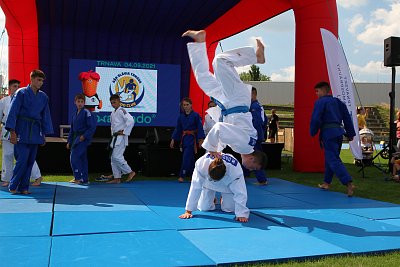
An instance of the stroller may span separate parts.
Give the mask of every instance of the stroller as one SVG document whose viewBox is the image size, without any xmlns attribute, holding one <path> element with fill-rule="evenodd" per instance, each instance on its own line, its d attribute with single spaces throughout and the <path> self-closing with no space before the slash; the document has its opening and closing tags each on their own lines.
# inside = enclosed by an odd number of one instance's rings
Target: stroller
<svg viewBox="0 0 400 267">
<path fill-rule="evenodd" d="M 362 171 L 363 175 L 363 179 L 364 177 L 364 169 L 365 167 L 373 165 L 373 161 L 374 157 L 373 156 L 375 148 L 375 146 L 373 142 L 374 133 L 369 129 L 368 128 L 364 128 L 359 131 L 361 150 L 362 148 L 362 154 L 363 158 L 361 160 L 359 159 L 355 159 L 355 165 L 361 167 L 360 171 L 358 172 Z"/>
<path fill-rule="evenodd" d="M 361 168 L 358 172 L 362 172 L 362 177 L 365 178 L 364 173 L 364 168 L 369 166 L 373 166 L 377 168 L 384 173 L 386 173 L 386 170 L 382 169 L 379 165 L 374 164 L 374 160 L 380 155 L 382 158 L 386 158 L 384 156 L 387 152 L 387 146 L 384 146 L 382 150 L 376 155 L 374 156 L 375 147 L 373 139 L 374 139 L 374 134 L 370 129 L 366 128 L 359 130 L 360 139 L 360 143 L 362 151 L 362 156 L 363 156 L 362 160 L 356 159 L 355 161 L 355 165 L 361 167 Z"/>
</svg>

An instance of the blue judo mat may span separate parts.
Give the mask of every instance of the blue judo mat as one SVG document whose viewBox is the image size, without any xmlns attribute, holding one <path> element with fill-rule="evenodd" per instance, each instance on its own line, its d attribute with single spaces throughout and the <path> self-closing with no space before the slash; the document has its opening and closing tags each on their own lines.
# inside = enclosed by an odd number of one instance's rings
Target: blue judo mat
<svg viewBox="0 0 400 267">
<path fill-rule="evenodd" d="M 190 184 L 171 181 L 139 181 L 116 185 L 107 185 L 103 183 L 93 183 L 87 186 L 80 186 L 67 183 L 44 183 L 40 188 L 33 188 L 31 196 L 10 195 L 5 188 L 0 189 L 0 261 L 2 266 L 192 266 L 212 266 L 228 264 L 311 258 L 335 255 L 382 252 L 400 249 L 400 205 L 356 197 L 350 198 L 340 193 L 325 191 L 270 177 L 268 186 L 257 186 L 254 179 L 247 179 L 248 206 L 251 210 L 250 220 L 247 224 L 234 221 L 234 214 L 221 212 L 218 205 L 215 211 L 205 212 L 195 211 L 193 219 L 183 220 L 177 217 L 183 213 Z M 19 253 L 23 254 L 29 262 L 13 257 Z"/>
</svg>

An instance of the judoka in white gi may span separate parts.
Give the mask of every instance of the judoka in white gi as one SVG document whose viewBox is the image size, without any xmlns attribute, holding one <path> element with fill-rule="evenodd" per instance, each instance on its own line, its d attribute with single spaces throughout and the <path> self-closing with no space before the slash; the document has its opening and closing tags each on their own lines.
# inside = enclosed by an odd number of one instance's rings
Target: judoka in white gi
<svg viewBox="0 0 400 267">
<path fill-rule="evenodd" d="M 128 145 L 128 138 L 131 132 L 134 125 L 134 119 L 124 108 L 120 106 L 120 96 L 117 94 L 115 94 L 110 97 L 110 102 L 114 109 L 111 114 L 111 129 L 112 139 L 110 143 L 110 148 L 112 149 L 111 156 L 111 164 L 113 176 L 112 180 L 106 183 L 120 183 L 123 174 L 128 174 L 127 182 L 131 181 L 136 174 L 131 168 L 128 164 L 123 155 L 125 150 Z"/>
<path fill-rule="evenodd" d="M 205 116 L 204 121 L 203 128 L 206 135 L 207 135 L 214 125 L 215 125 L 216 121 L 214 120 L 213 119 L 210 114 L 207 113 Z M 215 102 L 211 100 L 208 104 L 208 108 L 211 108 L 216 106 Z"/>
<path fill-rule="evenodd" d="M 0 186 L 7 187 L 11 179 L 13 173 L 14 161 L 14 145 L 9 141 L 10 136 L 10 132 L 6 130 L 4 126 L 7 119 L 11 103 L 11 100 L 16 91 L 19 87 L 20 81 L 13 79 L 9 81 L 8 91 L 9 89 L 9 95 L 4 97 L 0 101 L 0 119 L 2 126 L 1 138 L 2 142 L 2 165 L 1 180 L 3 181 Z M 35 181 L 31 184 L 34 186 L 40 186 L 42 179 L 41 173 L 37 163 L 35 160 L 32 170 L 30 178 L 31 181 Z"/>
<path fill-rule="evenodd" d="M 12 194 L 19 192 L 23 194 L 29 194 L 29 180 L 34 162 L 35 162 L 38 145 L 45 145 L 45 135 L 53 133 L 53 128 L 50 113 L 48 96 L 40 89 L 42 86 L 46 75 L 40 70 L 33 70 L 30 75 L 30 83 L 27 87 L 19 89 L 15 94 L 11 102 L 10 110 L 5 125 L 6 130 L 10 131 L 10 141 L 14 145 L 14 152 L 16 163 L 13 171 L 13 175 L 10 181 L 9 190 Z"/>
<path fill-rule="evenodd" d="M 207 55 L 205 38 L 206 34 L 203 30 L 200 31 L 188 31 L 181 35 L 190 37 L 196 41 L 187 44 L 189 56 L 194 74 L 201 89 L 217 103 L 218 107 L 208 109 L 207 111 L 213 119 L 219 118 L 221 122 L 217 122 L 211 129 L 202 145 L 208 151 L 213 155 L 217 156 L 220 151 L 228 145 L 236 152 L 241 154 L 242 164 L 247 168 L 252 170 L 261 169 L 266 156 L 253 150 L 257 139 L 257 132 L 254 128 L 252 122 L 252 116 L 249 110 L 251 99 L 251 85 L 247 85 L 242 82 L 234 67 L 250 65 L 257 63 L 264 63 L 265 61 L 263 44 L 257 39 L 257 48 L 256 52 L 252 47 L 244 47 L 221 53 L 215 56 L 213 63 L 214 75 L 209 70 L 209 63 Z"/>
<path fill-rule="evenodd" d="M 192 178 L 191 185 L 186 204 L 185 213 L 179 216 L 181 219 L 188 219 L 193 217 L 192 212 L 197 210 L 206 211 L 215 210 L 215 205 L 214 201 L 216 192 L 220 192 L 222 197 L 221 202 L 221 210 L 227 212 L 234 212 L 237 220 L 241 222 L 247 222 L 249 217 L 249 210 L 246 206 L 247 198 L 247 192 L 242 169 L 239 162 L 231 154 L 221 154 L 221 158 L 215 158 L 209 153 L 207 153 L 196 161 L 195 169 Z"/>
</svg>

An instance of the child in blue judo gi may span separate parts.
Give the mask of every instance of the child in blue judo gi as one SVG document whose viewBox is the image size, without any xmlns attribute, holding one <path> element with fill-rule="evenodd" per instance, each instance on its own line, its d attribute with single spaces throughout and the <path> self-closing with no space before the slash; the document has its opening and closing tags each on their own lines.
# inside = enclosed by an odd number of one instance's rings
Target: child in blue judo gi
<svg viewBox="0 0 400 267">
<path fill-rule="evenodd" d="M 311 136 L 315 136 L 319 132 L 319 138 L 325 153 L 325 167 L 324 182 L 318 186 L 325 190 L 329 189 L 334 173 L 336 175 L 343 185 L 347 186 L 347 193 L 349 197 L 351 197 L 355 188 L 352 182 L 352 178 L 346 169 L 340 158 L 340 153 L 344 134 L 351 141 L 356 134 L 352 120 L 347 108 L 346 105 L 337 98 L 329 94 L 331 89 L 329 83 L 322 81 L 315 85 L 315 90 L 319 100 L 315 102 L 310 124 L 310 132 Z M 344 129 L 342 126 L 342 121 L 344 125 Z"/>
<path fill-rule="evenodd" d="M 253 125 L 257 132 L 257 140 L 254 147 L 254 150 L 263 152 L 262 144 L 265 140 L 265 135 L 264 135 L 266 128 L 268 124 L 268 120 L 265 114 L 263 107 L 257 99 L 257 89 L 254 87 L 252 87 L 250 111 L 253 119 L 252 121 Z M 257 180 L 257 185 L 267 185 L 267 179 L 265 174 L 265 170 L 261 169 L 259 170 L 254 170 L 255 175 Z M 243 171 L 245 177 L 250 175 L 250 171 L 243 166 Z"/>
<path fill-rule="evenodd" d="M 74 98 L 74 101 L 77 108 L 76 112 L 73 116 L 71 123 L 71 129 L 68 136 L 67 146 L 66 144 L 67 149 L 71 149 L 70 160 L 71 165 L 74 177 L 75 178 L 69 182 L 79 184 L 88 184 L 88 168 L 87 149 L 90 144 L 96 129 L 96 123 L 95 118 L 90 111 L 84 108 L 85 104 L 85 95 L 81 94 L 77 94 Z"/>
<path fill-rule="evenodd" d="M 181 102 L 181 107 L 183 110 L 178 118 L 177 125 L 172 135 L 172 138 L 170 143 L 170 147 L 174 149 L 175 142 L 180 140 L 180 147 L 183 153 L 182 159 L 182 163 L 179 175 L 178 182 L 184 182 L 184 178 L 192 175 L 194 169 L 195 159 L 195 155 L 197 152 L 198 148 L 202 143 L 205 137 L 201 119 L 199 114 L 192 109 L 192 101 L 189 97 L 184 97 Z"/>
<path fill-rule="evenodd" d="M 9 187 L 9 191 L 13 194 L 17 193 L 30 194 L 29 189 L 30 176 L 36 157 L 38 145 L 45 145 L 45 135 L 53 133 L 53 129 L 49 106 L 49 98 L 44 92 L 40 90 L 45 79 L 45 74 L 40 70 L 33 70 L 30 75 L 30 84 L 26 87 L 19 89 L 12 100 L 8 116 L 5 127 L 10 133 L 10 141 L 14 145 L 14 153 L 16 161 Z"/>
</svg>

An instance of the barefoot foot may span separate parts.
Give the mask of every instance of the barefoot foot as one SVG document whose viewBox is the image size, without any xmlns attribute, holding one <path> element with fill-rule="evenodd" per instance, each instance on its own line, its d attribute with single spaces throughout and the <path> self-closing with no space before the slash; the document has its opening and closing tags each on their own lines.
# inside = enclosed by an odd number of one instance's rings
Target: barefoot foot
<svg viewBox="0 0 400 267">
<path fill-rule="evenodd" d="M 348 183 L 347 186 L 347 193 L 348 197 L 352 197 L 354 193 L 355 186 L 351 183 Z"/>
<path fill-rule="evenodd" d="M 200 42 L 198 43 L 205 42 L 206 34 L 207 33 L 203 30 L 196 31 L 192 30 L 189 30 L 182 34 L 182 37 L 190 37 L 196 42 Z"/>
<path fill-rule="evenodd" d="M 318 187 L 324 190 L 328 190 L 329 188 L 329 184 L 325 183 L 321 184 L 318 184 Z"/>
<path fill-rule="evenodd" d="M 35 180 L 32 184 L 32 186 L 40 186 L 43 179 L 44 178 L 40 177 L 36 179 Z"/>
<path fill-rule="evenodd" d="M 184 181 L 185 180 L 181 177 L 179 177 L 178 180 L 179 183 L 183 183 Z"/>
<path fill-rule="evenodd" d="M 10 182 L 4 181 L 5 182 L 1 183 L 1 187 L 8 187 L 9 183 Z"/>
<path fill-rule="evenodd" d="M 20 194 L 27 195 L 31 194 L 32 193 L 27 190 L 25 190 L 20 192 L 22 193 Z"/>
<path fill-rule="evenodd" d="M 9 189 L 9 192 L 12 194 L 18 194 L 17 190 L 13 190 Z"/>
<path fill-rule="evenodd" d="M 136 174 L 133 170 L 130 174 L 129 172 L 128 179 L 127 177 L 126 182 L 130 182 L 135 176 Z"/>
<path fill-rule="evenodd" d="M 264 46 L 260 40 L 258 39 L 256 39 L 257 45 L 256 51 L 257 63 L 261 63 L 259 64 L 265 63 Z"/>
</svg>

